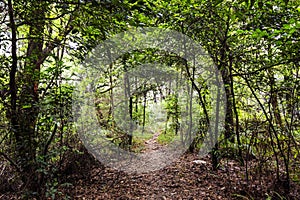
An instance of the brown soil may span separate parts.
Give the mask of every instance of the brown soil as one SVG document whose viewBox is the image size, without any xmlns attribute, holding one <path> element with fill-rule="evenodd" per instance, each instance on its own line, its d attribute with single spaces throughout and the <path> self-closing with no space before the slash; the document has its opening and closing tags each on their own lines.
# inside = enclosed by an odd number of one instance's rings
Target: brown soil
<svg viewBox="0 0 300 200">
<path fill-rule="evenodd" d="M 160 145 L 157 141 L 157 139 L 161 133 L 159 132 L 158 132 L 154 134 L 152 138 L 146 141 L 145 142 L 145 151 L 144 149 L 143 153 L 148 152 L 155 150 L 156 150 L 162 147 L 162 145 Z"/>
<path fill-rule="evenodd" d="M 261 178 L 255 177 L 255 174 L 251 175 L 248 182 L 245 179 L 245 167 L 241 167 L 237 162 L 228 160 L 221 163 L 220 169 L 216 171 L 212 171 L 209 156 L 205 157 L 200 160 L 197 154 L 186 154 L 170 165 L 160 170 L 154 172 L 141 174 L 128 174 L 105 167 L 97 162 L 85 174 L 77 173 L 68 176 L 66 180 L 72 183 L 72 186 L 60 188 L 62 194 L 60 198 L 68 196 L 72 199 L 191 199 L 252 199 L 266 199 L 270 196 L 277 196 L 272 191 L 277 190 L 278 195 L 284 191 L 275 185 L 273 174 L 265 175 Z M 293 183 L 291 192 L 288 199 L 298 199 L 299 186 Z M 256 163 L 249 163 L 251 168 Z M 281 199 L 275 197 L 274 199 Z"/>
<path fill-rule="evenodd" d="M 210 157 L 201 158 L 195 153 L 186 153 L 169 165 L 159 170 L 147 173 L 133 174 L 135 173 L 128 174 L 124 172 L 105 167 L 86 152 L 86 153 L 75 158 L 69 158 L 69 164 L 62 173 L 59 179 L 60 185 L 54 199 L 120 199 L 153 199 L 172 200 L 187 199 L 191 200 L 196 199 L 202 200 L 217 199 L 267 199 L 272 196 L 272 199 L 279 199 L 284 196 L 284 186 L 274 182 L 275 180 L 274 174 L 271 169 L 268 173 L 257 172 L 257 161 L 253 160 L 248 163 L 248 182 L 246 179 L 246 167 L 233 160 L 224 160 L 220 163 L 220 167 L 217 171 L 213 171 L 210 162 Z M 155 133 L 152 138 L 145 142 L 146 147 L 144 153 L 154 153 L 162 146 L 156 141 L 160 133 Z M 289 199 L 299 199 L 300 184 L 291 183 L 291 190 L 289 195 L 285 195 Z M 8 193 L 0 195 L 0 199 L 20 199 L 16 193 Z"/>
</svg>

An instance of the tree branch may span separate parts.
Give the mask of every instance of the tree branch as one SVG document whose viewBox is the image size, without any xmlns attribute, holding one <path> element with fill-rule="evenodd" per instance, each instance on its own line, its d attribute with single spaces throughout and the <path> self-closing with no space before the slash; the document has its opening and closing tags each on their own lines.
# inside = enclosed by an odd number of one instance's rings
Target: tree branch
<svg viewBox="0 0 300 200">
<path fill-rule="evenodd" d="M 9 156 L 4 153 L 5 152 L 0 151 L 0 155 L 2 155 L 5 159 L 9 161 L 12 166 L 14 166 L 19 173 L 21 172 L 21 170 L 18 166 Z"/>
</svg>

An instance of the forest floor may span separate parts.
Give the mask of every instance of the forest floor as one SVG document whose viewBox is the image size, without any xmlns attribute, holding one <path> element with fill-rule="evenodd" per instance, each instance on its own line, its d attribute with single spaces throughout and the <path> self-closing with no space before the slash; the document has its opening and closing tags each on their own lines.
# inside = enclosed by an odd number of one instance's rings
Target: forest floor
<svg viewBox="0 0 300 200">
<path fill-rule="evenodd" d="M 155 133 L 154 133 L 152 138 L 146 141 L 145 142 L 145 151 L 144 149 L 143 153 L 153 151 L 158 149 L 161 148 L 162 145 L 159 144 L 157 140 L 157 139 L 161 133 L 162 132 L 157 132 Z"/>
<path fill-rule="evenodd" d="M 148 173 L 130 174 L 107 167 L 103 165 L 86 152 L 69 159 L 59 179 L 58 187 L 52 191 L 52 195 L 55 195 L 55 199 L 117 199 L 160 199 L 164 200 L 169 199 L 176 199 L 174 200 L 187 199 L 191 200 L 196 199 L 203 200 L 210 199 L 281 199 L 285 191 L 282 184 L 275 183 L 275 173 L 271 170 L 268 172 L 263 173 L 258 169 L 257 160 L 247 162 L 248 182 L 246 176 L 246 166 L 242 166 L 236 161 L 229 159 L 222 160 L 218 170 L 213 172 L 209 155 L 200 159 L 197 153 L 186 153 L 169 165 L 159 170 Z M 158 134 L 154 134 L 153 137 L 145 142 L 145 152 L 155 151 L 162 146 L 157 141 Z M 300 199 L 299 193 L 300 189 L 299 184 L 291 183 L 291 189 L 290 194 L 287 199 Z M 17 199 L 17 194 L 13 193 L 9 193 L 0 195 L 0 199 Z"/>
<path fill-rule="evenodd" d="M 246 179 L 246 166 L 241 166 L 240 163 L 231 159 L 222 160 L 219 169 L 215 171 L 212 170 L 210 155 L 200 159 L 197 153 L 185 153 L 170 165 L 154 172 L 138 174 L 129 174 L 106 167 L 96 161 L 92 162 L 89 170 L 82 174 L 77 172 L 70 174 L 66 180 L 71 181 L 72 186 L 61 189 L 62 197 L 66 195 L 73 199 L 160 199 L 164 200 L 169 199 L 197 199 L 201 200 L 210 199 L 272 199 L 282 199 L 284 191 L 283 186 L 275 182 L 274 174 L 271 169 L 266 175 L 259 171 L 256 160 L 247 162 L 248 182 Z M 145 141 L 145 147 L 143 153 L 151 153 L 159 149 L 164 145 L 159 144 L 157 140 L 160 133 L 155 133 L 151 139 Z M 292 183 L 289 199 L 300 199 L 299 193 L 300 189 L 299 185 Z M 83 172 L 86 170 L 78 170 Z"/>
<path fill-rule="evenodd" d="M 265 175 L 260 178 L 254 176 L 248 177 L 252 179 L 247 182 L 245 176 L 245 167 L 241 167 L 238 162 L 228 160 L 221 163 L 221 167 L 216 171 L 212 171 L 209 156 L 199 160 L 197 153 L 189 153 L 184 155 L 169 166 L 154 172 L 142 174 L 128 174 L 109 168 L 103 166 L 99 163 L 95 162 L 93 166 L 86 173 L 79 172 L 68 175 L 67 179 L 72 185 L 66 188 L 61 188 L 61 197 L 69 196 L 72 199 L 160 199 L 191 199 L 246 199 L 267 199 L 272 196 L 276 196 L 275 190 L 278 194 L 283 193 L 282 186 L 274 184 L 275 178 L 273 173 Z M 290 199 L 299 199 L 299 193 L 300 189 L 299 185 L 293 184 L 291 186 Z M 282 199 L 280 197 L 271 199 Z"/>
</svg>

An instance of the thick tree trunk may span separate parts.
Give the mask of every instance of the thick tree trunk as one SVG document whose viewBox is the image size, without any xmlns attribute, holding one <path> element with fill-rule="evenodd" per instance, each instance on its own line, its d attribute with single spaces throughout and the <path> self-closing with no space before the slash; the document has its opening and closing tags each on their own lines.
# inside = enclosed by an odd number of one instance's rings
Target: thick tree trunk
<svg viewBox="0 0 300 200">
<path fill-rule="evenodd" d="M 233 108 L 233 95 L 231 89 L 231 80 L 230 75 L 228 71 L 227 67 L 221 67 L 220 69 L 222 76 L 225 89 L 226 99 L 226 106 L 225 125 L 225 132 L 224 134 L 226 139 L 230 139 L 228 140 L 233 143 L 234 141 L 234 127 Z"/>
<path fill-rule="evenodd" d="M 12 26 L 12 52 L 13 62 L 10 75 L 11 106 L 10 111 L 10 121 L 13 132 L 15 143 L 15 158 L 21 170 L 21 174 L 20 174 L 24 184 L 24 189 L 30 192 L 38 192 L 41 187 L 37 170 L 38 165 L 36 161 L 36 153 L 37 145 L 35 128 L 38 115 L 38 88 L 40 67 L 43 60 L 43 39 L 44 21 L 39 21 L 29 26 L 29 38 L 35 38 L 33 39 L 29 39 L 26 57 L 26 60 L 23 71 L 20 71 L 18 79 L 18 83 L 16 83 L 17 62 L 18 58 L 17 59 L 16 37 L 17 29 L 14 23 L 12 1 L 9 1 L 10 19 Z M 44 18 L 45 4 L 36 2 L 32 6 L 33 11 L 32 16 L 42 19 Z M 20 88 L 19 96 L 17 90 L 17 84 Z"/>
</svg>

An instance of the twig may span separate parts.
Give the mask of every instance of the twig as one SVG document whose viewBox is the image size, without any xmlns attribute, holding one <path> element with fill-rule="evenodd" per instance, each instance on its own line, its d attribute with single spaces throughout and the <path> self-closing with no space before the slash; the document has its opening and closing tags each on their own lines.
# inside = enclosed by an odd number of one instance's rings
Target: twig
<svg viewBox="0 0 300 200">
<path fill-rule="evenodd" d="M 56 133 L 57 129 L 57 123 L 56 125 L 55 123 L 54 128 L 51 135 L 44 148 L 43 154 L 44 158 L 44 161 L 46 159 L 46 155 L 48 151 L 49 146 L 51 143 Z"/>
<path fill-rule="evenodd" d="M 21 170 L 15 162 L 10 158 L 9 157 L 9 156 L 4 153 L 5 152 L 0 151 L 0 155 L 1 155 L 10 162 L 11 165 L 14 166 L 19 173 L 21 172 Z"/>
</svg>

